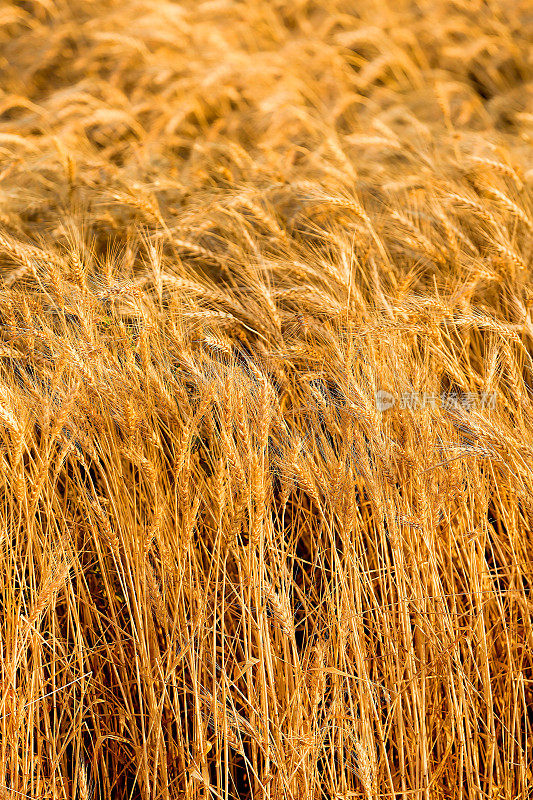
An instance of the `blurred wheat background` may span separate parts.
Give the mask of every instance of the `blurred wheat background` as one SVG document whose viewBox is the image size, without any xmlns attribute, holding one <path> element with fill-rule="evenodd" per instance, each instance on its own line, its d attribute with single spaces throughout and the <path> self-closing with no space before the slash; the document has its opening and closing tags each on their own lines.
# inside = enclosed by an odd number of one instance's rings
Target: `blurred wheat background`
<svg viewBox="0 0 533 800">
<path fill-rule="evenodd" d="M 182 0 L 3 0 L 0 11 L 0 798 L 41 800 L 312 799 L 525 800 L 533 796 L 533 322 L 533 8 L 529 0 Z M 385 410 L 376 399 L 382 390 L 395 399 Z M 455 393 L 471 402 L 442 402 Z"/>
</svg>

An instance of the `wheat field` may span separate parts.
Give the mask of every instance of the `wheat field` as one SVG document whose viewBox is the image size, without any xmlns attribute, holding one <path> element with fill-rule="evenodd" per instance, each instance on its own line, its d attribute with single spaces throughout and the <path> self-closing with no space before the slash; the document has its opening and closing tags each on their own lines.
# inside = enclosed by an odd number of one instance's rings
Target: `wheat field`
<svg viewBox="0 0 533 800">
<path fill-rule="evenodd" d="M 533 795 L 533 7 L 528 0 L 3 0 L 0 7 L 0 798 L 41 800 L 256 800 L 525 800 Z"/>
</svg>

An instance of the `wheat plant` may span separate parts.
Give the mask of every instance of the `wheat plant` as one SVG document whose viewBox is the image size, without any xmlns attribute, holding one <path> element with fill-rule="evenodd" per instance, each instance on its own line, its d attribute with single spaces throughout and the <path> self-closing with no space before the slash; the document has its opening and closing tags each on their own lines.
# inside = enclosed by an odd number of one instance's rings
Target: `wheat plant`
<svg viewBox="0 0 533 800">
<path fill-rule="evenodd" d="M 533 15 L 529 0 L 3 0 L 0 10 L 0 797 L 12 800 L 212 800 L 378 800 L 525 800 L 533 796 L 533 260 Z"/>
</svg>

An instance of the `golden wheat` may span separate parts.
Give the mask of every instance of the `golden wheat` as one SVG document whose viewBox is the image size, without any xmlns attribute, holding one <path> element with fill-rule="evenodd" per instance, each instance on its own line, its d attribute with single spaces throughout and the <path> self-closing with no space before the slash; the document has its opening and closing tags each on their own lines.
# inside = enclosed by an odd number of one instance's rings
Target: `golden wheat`
<svg viewBox="0 0 533 800">
<path fill-rule="evenodd" d="M 54 800 L 175 800 L 183 798 L 528 800 L 533 794 L 533 366 L 532 275 L 533 241 L 533 20 L 529 0 L 372 0 L 360 4 L 339 0 L 5 0 L 0 9 L 0 768 L 0 797 Z"/>
</svg>

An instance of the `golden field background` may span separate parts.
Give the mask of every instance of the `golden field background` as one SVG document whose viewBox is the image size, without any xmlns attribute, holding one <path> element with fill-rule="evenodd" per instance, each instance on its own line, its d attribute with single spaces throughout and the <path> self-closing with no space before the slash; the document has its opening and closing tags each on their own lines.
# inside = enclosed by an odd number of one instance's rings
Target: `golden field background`
<svg viewBox="0 0 533 800">
<path fill-rule="evenodd" d="M 182 798 L 525 800 L 533 795 L 533 401 L 533 284 L 533 8 L 527 0 L 410 0 L 362 2 L 334 0 L 171 2 L 163 0 L 3 0 L 0 17 L 0 797 L 172 800 Z M 380 390 L 395 398 L 390 408 L 379 408 Z"/>
</svg>

